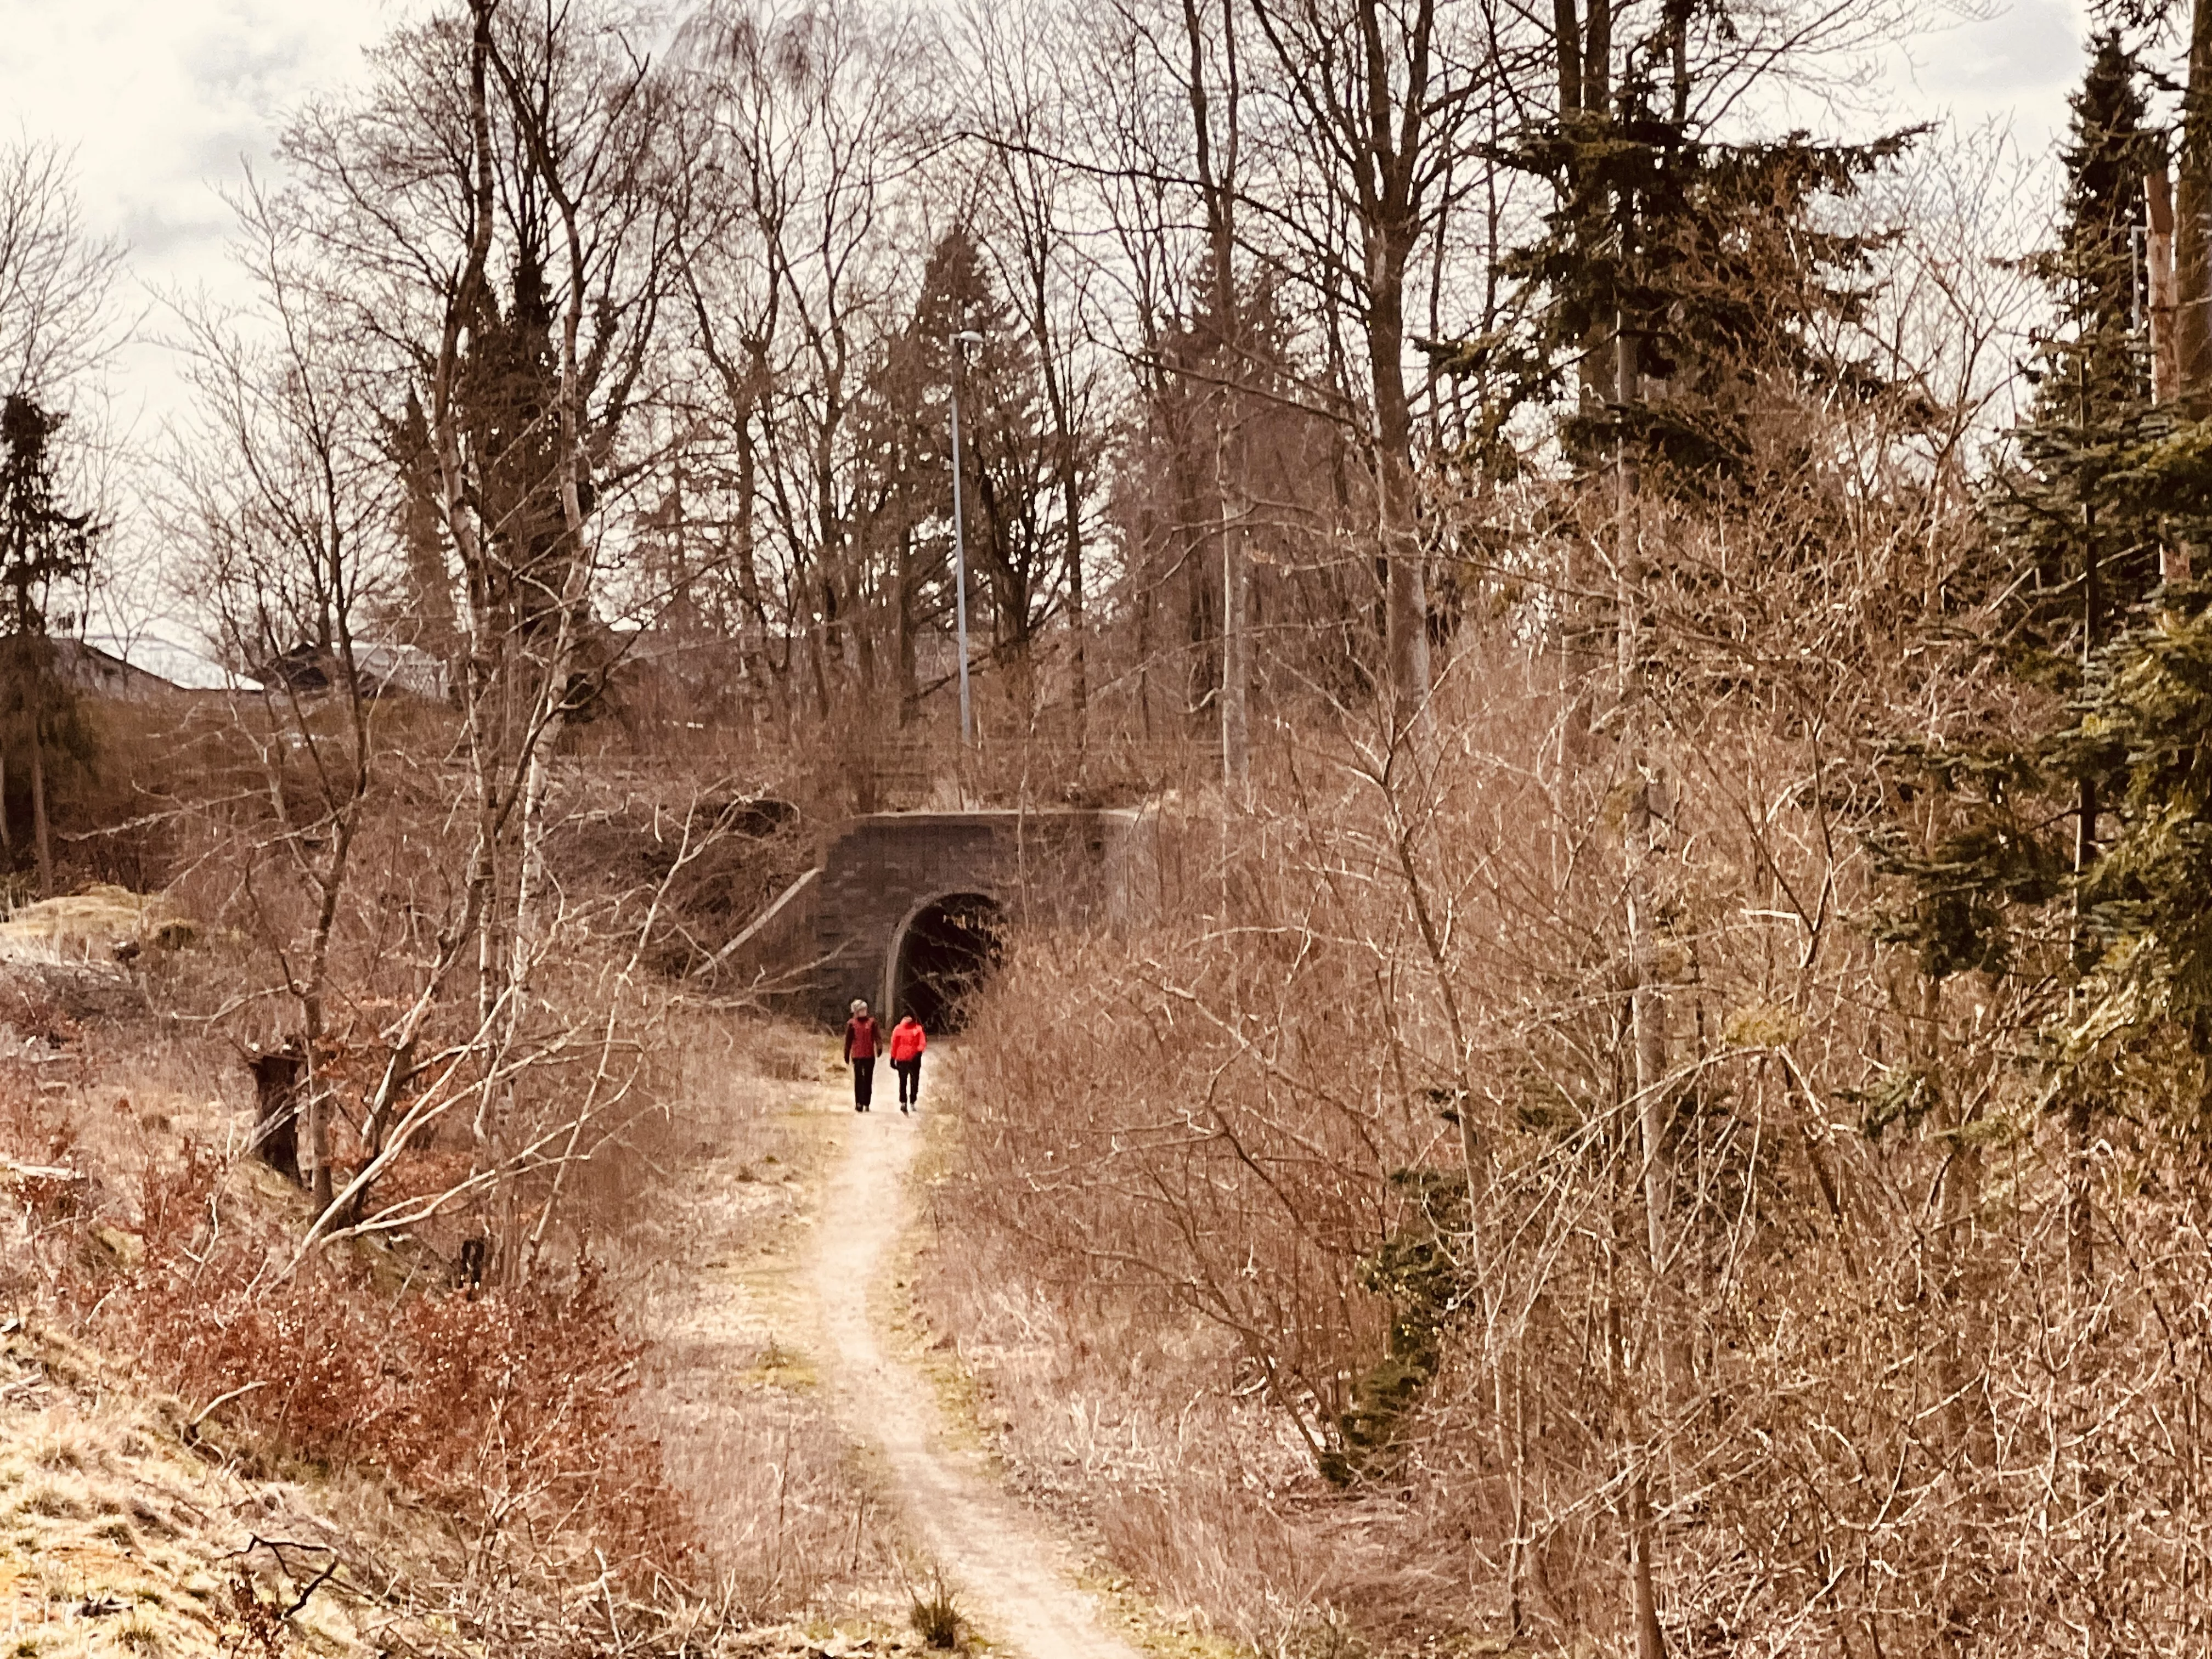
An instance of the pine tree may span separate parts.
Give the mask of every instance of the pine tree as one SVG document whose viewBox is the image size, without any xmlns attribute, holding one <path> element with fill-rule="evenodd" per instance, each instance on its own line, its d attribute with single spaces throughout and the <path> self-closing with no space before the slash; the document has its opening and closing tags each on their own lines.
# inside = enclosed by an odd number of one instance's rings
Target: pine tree
<svg viewBox="0 0 2212 1659">
<path fill-rule="evenodd" d="M 0 714 L 12 732 L 9 745 L 28 749 L 34 836 L 41 895 L 52 895 L 53 875 L 48 807 L 48 758 L 56 752 L 88 758 L 89 739 L 71 690 L 58 672 L 52 629 L 70 626 L 75 618 L 53 608 L 58 592 L 88 574 L 106 527 L 91 512 L 71 512 L 61 502 L 54 439 L 66 418 L 21 395 L 10 394 L 0 404 Z"/>
<path fill-rule="evenodd" d="M 557 676 L 563 695 L 557 716 L 562 725 L 582 726 L 606 713 L 610 655 L 588 607 L 572 614 L 574 573 L 589 556 L 565 521 L 562 505 L 556 309 L 540 246 L 526 236 L 514 263 L 507 305 L 488 293 L 471 331 L 459 379 L 464 440 L 476 478 L 475 511 L 487 528 L 487 556 L 467 574 L 469 609 L 501 637 L 496 651 L 532 678 Z M 598 503 L 588 466 L 578 489 L 580 510 L 588 518 Z M 604 365 L 589 359 L 584 367 L 586 386 L 597 385 Z M 433 561 L 413 557 L 410 570 L 435 578 Z M 468 672 L 487 672 L 488 662 L 461 653 Z"/>
<path fill-rule="evenodd" d="M 473 601 L 530 641 L 555 629 L 567 560 L 573 557 L 559 501 L 553 306 L 540 256 L 526 244 L 513 273 L 511 299 L 504 311 L 489 297 L 472 333 L 460 380 L 468 440 L 482 473 L 483 517 L 491 526 L 497 556 L 484 574 L 487 589 Z"/>
<path fill-rule="evenodd" d="M 447 670 L 450 684 L 458 685 L 461 655 L 460 634 L 447 550 L 435 459 L 427 416 L 418 395 L 410 389 L 399 416 L 382 422 L 386 451 L 402 486 L 394 525 L 404 561 L 397 637 L 434 655 Z"/>
<path fill-rule="evenodd" d="M 2212 1046 L 2212 939 L 2203 918 L 2212 843 L 2212 801 L 2199 780 L 2212 766 L 2212 633 L 2194 587 L 2160 585 L 2160 546 L 2202 541 L 2212 525 L 2211 429 L 2153 402 L 2133 239 L 2144 217 L 2142 179 L 2158 159 L 2133 59 L 2115 32 L 2099 37 L 2073 111 L 2065 224 L 2057 246 L 2032 262 L 2057 301 L 2061 323 L 2037 356 L 2037 397 L 1987 502 L 1991 580 L 2008 623 L 1997 644 L 2026 708 L 2047 711 L 1975 750 L 1918 757 L 1925 775 L 1946 792 L 1947 832 L 1918 854 L 1892 856 L 1915 895 L 1894 933 L 1917 944 L 1923 971 L 1936 980 L 1967 969 L 2011 973 L 2031 1002 L 2045 1041 L 2043 1100 L 2065 1123 L 2069 1275 L 2085 1297 L 2094 1293 L 2094 1154 L 2096 1118 L 2111 1099 L 2154 1100 L 2181 1074 L 2197 1101 Z"/>
<path fill-rule="evenodd" d="M 2076 690 L 2086 658 L 2110 639 L 2112 621 L 2146 599 L 2158 580 L 2158 527 L 2124 477 L 2165 431 L 2150 400 L 2148 357 L 2139 330 L 2138 270 L 2133 238 L 2144 216 L 2142 179 L 2157 157 L 2158 137 L 2147 130 L 2136 64 L 2114 31 L 2098 38 L 2081 89 L 2073 97 L 2065 222 L 2057 246 L 2030 262 L 2060 308 L 2063 322 L 2031 372 L 2038 387 L 2029 421 L 2016 434 L 2018 463 L 2000 473 L 1990 510 L 1996 544 L 2009 553 L 2008 586 L 2019 592 L 2017 644 L 2045 655 L 2053 682 Z"/>
<path fill-rule="evenodd" d="M 956 374 L 960 385 L 966 544 L 971 601 L 989 621 L 994 659 L 1008 668 L 1019 688 L 1026 685 L 1034 641 L 1064 597 L 1064 507 L 1057 438 L 1048 418 L 1037 356 L 969 232 L 957 228 L 940 240 L 928 259 L 904 344 L 915 425 L 908 458 L 920 472 L 917 485 L 922 514 L 949 513 L 949 412 L 943 405 Z M 983 341 L 958 356 L 953 337 L 963 332 L 979 333 Z M 1078 456 L 1078 470 L 1088 478 L 1092 456 Z"/>
</svg>

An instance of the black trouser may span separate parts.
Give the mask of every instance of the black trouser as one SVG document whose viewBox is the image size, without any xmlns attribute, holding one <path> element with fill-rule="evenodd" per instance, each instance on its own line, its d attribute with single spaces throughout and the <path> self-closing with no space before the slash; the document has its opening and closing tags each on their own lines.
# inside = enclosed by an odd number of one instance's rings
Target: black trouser
<svg viewBox="0 0 2212 1659">
<path fill-rule="evenodd" d="M 866 1110 L 872 1105 L 872 1077 L 875 1063 L 874 1057 L 853 1057 L 851 1063 L 853 1069 L 856 1109 Z"/>
<path fill-rule="evenodd" d="M 922 1062 L 921 1055 L 903 1061 L 894 1060 L 892 1064 L 899 1077 L 899 1100 L 902 1106 L 919 1103 L 919 1079 Z"/>
</svg>

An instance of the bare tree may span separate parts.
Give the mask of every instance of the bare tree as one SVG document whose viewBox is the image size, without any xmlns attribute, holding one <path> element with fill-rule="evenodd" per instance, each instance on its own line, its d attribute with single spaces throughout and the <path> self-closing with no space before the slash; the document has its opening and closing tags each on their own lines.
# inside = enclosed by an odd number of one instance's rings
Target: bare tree
<svg viewBox="0 0 2212 1659">
<path fill-rule="evenodd" d="M 714 422 L 735 448 L 739 576 L 763 611 L 771 588 L 799 679 L 823 714 L 850 674 L 866 694 L 875 685 L 884 580 L 855 541 L 862 513 L 854 413 L 865 379 L 920 275 L 914 230 L 922 205 L 913 195 L 925 125 L 916 59 L 927 60 L 932 44 L 914 19 L 835 3 L 787 9 L 741 4 L 707 11 L 690 25 L 691 76 L 705 164 L 684 261 L 699 348 L 723 396 Z"/>
<path fill-rule="evenodd" d="M 1066 159 L 1079 143 L 1079 100 L 1063 79 L 1073 42 L 1057 37 L 1060 21 L 1047 15 L 1012 31 L 997 14 L 969 14 L 961 59 L 976 65 L 974 125 L 992 156 L 992 187 L 987 195 L 986 246 L 1000 252 L 1004 287 L 1035 352 L 1038 380 L 1044 394 L 1065 556 L 1061 578 L 1068 636 L 1068 692 L 1079 751 L 1083 745 L 1089 699 L 1085 546 L 1090 526 L 1098 446 L 1089 434 L 1101 412 L 1102 364 L 1085 348 L 1093 330 L 1095 263 L 1077 255 L 1072 246 L 1082 202 L 1081 175 Z"/>
<path fill-rule="evenodd" d="M 1399 722 L 1416 718 L 1429 691 L 1428 600 L 1415 500 L 1413 398 L 1406 376 L 1408 273 L 1423 245 L 1438 240 L 1465 185 L 1455 167 L 1468 134 L 1479 131 L 1480 96 L 1489 61 L 1446 0 L 1302 0 L 1290 5 L 1263 0 L 1252 13 L 1278 78 L 1285 172 L 1311 181 L 1314 200 L 1288 199 L 1276 217 L 1304 254 L 1317 258 L 1354 313 L 1363 340 L 1385 595 L 1388 674 Z"/>
<path fill-rule="evenodd" d="M 543 860 L 553 746 L 568 720 L 594 696 L 609 653 L 592 655 L 600 519 L 631 467 L 619 445 L 643 386 L 671 271 L 658 76 L 615 21 L 579 9 L 527 15 L 475 0 L 395 34 L 364 93 L 308 108 L 286 137 L 285 155 L 296 181 L 270 209 L 310 253 L 319 298 L 345 317 L 391 410 L 420 410 L 418 474 L 446 558 L 456 581 L 462 668 L 458 688 L 474 825 L 456 907 L 440 928 L 434 961 L 389 1030 L 389 1058 L 368 1108 L 373 1144 L 419 1073 L 418 1043 L 456 970 L 474 961 L 481 1076 L 474 1133 L 486 1170 L 505 1168 L 501 1051 L 521 1038 L 535 975 L 555 946 Z"/>
<path fill-rule="evenodd" d="M 333 314 L 297 270 L 301 242 L 251 180 L 240 204 L 241 246 L 260 301 L 257 314 L 236 319 L 201 303 L 181 312 L 187 378 L 196 395 L 195 423 L 173 454 L 169 526 L 192 556 L 185 591 L 216 622 L 224 655 L 264 675 L 257 694 L 240 700 L 240 722 L 263 767 L 263 817 L 249 827 L 240 875 L 299 1012 L 298 1050 L 305 1064 L 306 1116 L 314 1201 L 325 1212 L 333 1204 L 332 1084 L 325 1072 L 335 1026 L 332 953 L 374 778 L 376 746 L 359 633 L 378 580 L 392 575 L 395 483 L 375 418 L 374 389 L 345 318 Z M 289 905 L 259 895 L 264 858 L 305 893 L 308 918 L 295 931 Z"/>
<path fill-rule="evenodd" d="M 53 143 L 20 140 L 0 148 L 0 392 L 52 402 L 64 388 L 108 356 L 120 337 L 108 303 L 125 252 L 118 241 L 94 235 L 83 222 L 66 154 Z"/>
</svg>

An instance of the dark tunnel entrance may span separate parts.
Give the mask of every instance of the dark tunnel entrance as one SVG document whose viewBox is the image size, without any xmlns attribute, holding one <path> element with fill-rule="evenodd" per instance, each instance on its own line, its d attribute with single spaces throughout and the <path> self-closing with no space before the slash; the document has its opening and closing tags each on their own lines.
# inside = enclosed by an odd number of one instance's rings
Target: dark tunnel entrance
<svg viewBox="0 0 2212 1659">
<path fill-rule="evenodd" d="M 894 1018 L 911 1012 L 931 1036 L 958 1030 L 965 1023 L 968 1000 L 1000 960 L 1004 915 L 998 902 L 981 893 L 960 893 L 945 896 L 923 906 L 908 921 L 894 947 L 891 1008 Z"/>
</svg>

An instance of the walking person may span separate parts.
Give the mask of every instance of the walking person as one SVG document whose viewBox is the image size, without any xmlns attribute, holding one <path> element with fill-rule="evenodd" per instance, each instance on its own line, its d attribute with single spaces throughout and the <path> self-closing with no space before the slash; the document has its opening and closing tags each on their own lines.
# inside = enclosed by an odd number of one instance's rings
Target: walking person
<svg viewBox="0 0 2212 1659">
<path fill-rule="evenodd" d="M 856 1113 L 871 1110 L 873 1073 L 880 1037 L 878 1024 L 871 1016 L 866 1000 L 855 1000 L 850 1004 L 850 1018 L 845 1030 L 844 1054 L 853 1071 Z"/>
<path fill-rule="evenodd" d="M 900 1107 L 902 1114 L 918 1109 L 920 1073 L 927 1042 L 923 1029 L 910 1012 L 899 1021 L 890 1034 L 889 1051 L 890 1061 L 898 1076 Z"/>
</svg>

